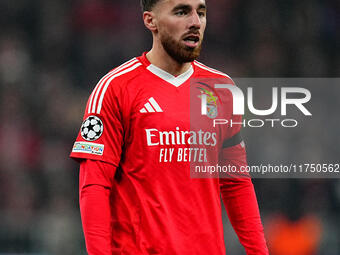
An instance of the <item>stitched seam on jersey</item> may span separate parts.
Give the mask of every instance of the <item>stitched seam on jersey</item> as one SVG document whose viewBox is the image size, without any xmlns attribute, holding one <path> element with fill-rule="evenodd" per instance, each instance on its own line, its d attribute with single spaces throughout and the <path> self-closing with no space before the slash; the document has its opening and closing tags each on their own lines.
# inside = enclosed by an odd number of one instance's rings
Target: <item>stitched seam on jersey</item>
<svg viewBox="0 0 340 255">
<path fill-rule="evenodd" d="M 114 69 L 108 73 L 103 77 L 100 80 L 97 84 L 92 93 L 91 96 L 88 108 L 88 113 L 95 113 L 96 103 L 98 95 L 101 89 L 102 85 L 107 79 L 110 76 L 133 64 L 139 61 L 135 58 L 132 59 L 126 62 Z M 96 100 L 93 101 L 93 99 L 94 99 Z M 92 100 L 93 102 L 93 104 L 92 105 Z"/>
<path fill-rule="evenodd" d="M 143 64 L 139 63 L 138 63 L 134 65 L 133 66 L 122 71 L 113 75 L 106 81 L 101 93 L 98 103 L 97 112 L 97 114 L 101 114 L 100 113 L 102 107 L 102 103 L 104 98 L 104 96 L 109 85 L 113 79 L 129 72 L 130 72 Z"/>
<path fill-rule="evenodd" d="M 199 62 L 198 61 L 194 61 L 194 64 L 199 67 L 203 69 L 211 72 L 217 74 L 219 74 L 228 78 L 231 79 L 231 77 L 226 74 L 219 71 L 206 66 Z"/>
</svg>

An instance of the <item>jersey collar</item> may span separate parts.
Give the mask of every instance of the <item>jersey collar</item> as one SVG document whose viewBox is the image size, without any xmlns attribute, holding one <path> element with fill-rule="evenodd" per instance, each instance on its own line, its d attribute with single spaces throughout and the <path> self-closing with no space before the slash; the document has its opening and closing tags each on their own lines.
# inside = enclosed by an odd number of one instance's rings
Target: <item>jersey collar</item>
<svg viewBox="0 0 340 255">
<path fill-rule="evenodd" d="M 154 65 L 149 62 L 149 61 L 146 57 L 146 51 L 141 57 L 142 62 L 146 67 L 147 71 L 148 70 L 155 75 L 165 81 L 171 84 L 176 87 L 180 86 L 184 83 L 191 77 L 194 72 L 194 67 L 193 69 L 192 63 L 188 70 L 178 76 L 173 76 L 173 75 Z"/>
</svg>

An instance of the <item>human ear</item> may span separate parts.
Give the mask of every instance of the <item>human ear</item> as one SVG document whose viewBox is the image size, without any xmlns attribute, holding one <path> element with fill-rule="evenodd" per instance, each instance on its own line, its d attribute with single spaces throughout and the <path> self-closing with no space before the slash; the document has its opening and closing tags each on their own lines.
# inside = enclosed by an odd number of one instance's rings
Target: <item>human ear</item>
<svg viewBox="0 0 340 255">
<path fill-rule="evenodd" d="M 143 20 L 145 25 L 150 31 L 155 32 L 157 31 L 156 21 L 155 14 L 151 11 L 145 11 L 143 14 Z"/>
</svg>

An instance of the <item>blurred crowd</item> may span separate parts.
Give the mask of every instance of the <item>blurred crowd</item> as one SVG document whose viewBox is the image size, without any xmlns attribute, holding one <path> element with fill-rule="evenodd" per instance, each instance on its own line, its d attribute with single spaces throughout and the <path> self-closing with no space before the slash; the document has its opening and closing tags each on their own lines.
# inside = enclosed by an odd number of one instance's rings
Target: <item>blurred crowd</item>
<svg viewBox="0 0 340 255">
<path fill-rule="evenodd" d="M 0 254 L 13 253 L 50 254 L 85 254 L 85 250 L 78 205 L 78 165 L 68 158 L 74 140 L 80 126 L 85 105 L 90 92 L 100 77 L 117 65 L 151 48 L 151 37 L 142 22 L 139 1 L 85 0 L 68 1 L 64 0 L 47 1 L 37 0 L 0 0 L 0 199 Z M 208 24 L 201 61 L 234 77 L 337 77 L 340 73 L 339 27 L 340 2 L 336 0 L 226 0 L 207 0 L 208 10 Z M 272 255 L 340 255 L 340 183 L 338 179 L 255 179 L 254 182 Z M 325 106 L 337 118 L 328 132 L 321 124 L 311 126 L 292 137 L 282 132 L 272 137 L 266 132 L 261 140 L 249 130 L 244 130 L 247 139 L 249 163 L 278 160 L 287 161 L 301 157 L 322 162 L 326 160 L 339 160 L 339 138 L 336 126 L 340 121 L 336 114 L 340 104 L 330 105 L 328 95 L 334 96 L 338 88 L 330 87 L 320 102 L 320 112 Z M 244 254 L 227 225 L 224 232 L 229 254 Z M 317 138 L 327 131 L 327 140 Z"/>
</svg>

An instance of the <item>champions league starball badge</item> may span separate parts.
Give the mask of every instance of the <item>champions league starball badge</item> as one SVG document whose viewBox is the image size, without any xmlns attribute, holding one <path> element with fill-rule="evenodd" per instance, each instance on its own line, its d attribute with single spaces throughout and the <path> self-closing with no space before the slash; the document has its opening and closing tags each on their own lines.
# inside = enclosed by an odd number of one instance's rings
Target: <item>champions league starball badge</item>
<svg viewBox="0 0 340 255">
<path fill-rule="evenodd" d="M 85 140 L 90 141 L 94 141 L 98 139 L 102 135 L 103 131 L 103 124 L 101 120 L 96 116 L 89 116 L 83 123 L 81 127 L 81 135 Z"/>
</svg>

